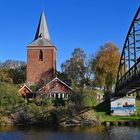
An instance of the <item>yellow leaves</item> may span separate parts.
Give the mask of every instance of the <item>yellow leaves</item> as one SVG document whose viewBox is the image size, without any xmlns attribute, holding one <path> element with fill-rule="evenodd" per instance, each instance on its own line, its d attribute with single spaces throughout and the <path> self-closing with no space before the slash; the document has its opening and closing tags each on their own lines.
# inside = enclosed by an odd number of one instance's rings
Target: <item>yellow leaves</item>
<svg viewBox="0 0 140 140">
<path fill-rule="evenodd" d="M 108 76 L 111 81 L 108 82 L 110 83 L 114 83 L 117 75 L 118 68 L 120 57 L 120 55 L 119 50 L 117 46 L 111 42 L 106 43 L 104 46 L 102 46 L 96 55 L 93 61 L 93 69 L 95 76 L 95 80 L 98 80 L 99 83 L 102 83 L 102 86 L 107 86 L 105 82 L 106 81 L 108 81 Z"/>
</svg>

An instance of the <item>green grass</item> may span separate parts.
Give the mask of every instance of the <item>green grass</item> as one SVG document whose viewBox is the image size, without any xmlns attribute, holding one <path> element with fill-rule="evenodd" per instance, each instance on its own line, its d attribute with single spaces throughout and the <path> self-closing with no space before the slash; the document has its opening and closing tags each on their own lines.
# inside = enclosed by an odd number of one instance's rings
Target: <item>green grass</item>
<svg viewBox="0 0 140 140">
<path fill-rule="evenodd" d="M 127 121 L 131 120 L 129 121 L 136 120 L 140 120 L 140 99 L 137 99 L 136 101 L 136 105 L 137 115 L 133 116 L 113 116 L 109 115 L 110 106 L 109 102 L 104 102 L 100 104 L 95 107 L 94 108 L 96 112 L 98 117 L 100 118 L 102 122 L 107 121 Z"/>
<path fill-rule="evenodd" d="M 139 116 L 140 118 L 140 99 L 138 99 L 136 100 L 136 104 L 137 116 Z"/>
</svg>

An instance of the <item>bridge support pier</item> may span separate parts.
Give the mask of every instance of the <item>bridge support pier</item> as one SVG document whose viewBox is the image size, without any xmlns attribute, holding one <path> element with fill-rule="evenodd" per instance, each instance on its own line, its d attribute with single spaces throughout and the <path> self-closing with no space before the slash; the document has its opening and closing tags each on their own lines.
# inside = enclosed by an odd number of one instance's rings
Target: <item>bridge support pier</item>
<svg viewBox="0 0 140 140">
<path fill-rule="evenodd" d="M 122 116 L 130 116 L 135 114 L 136 112 L 136 100 L 135 102 L 136 97 L 126 96 L 124 97 L 111 97 L 110 102 L 111 108 L 110 106 L 111 115 Z"/>
</svg>

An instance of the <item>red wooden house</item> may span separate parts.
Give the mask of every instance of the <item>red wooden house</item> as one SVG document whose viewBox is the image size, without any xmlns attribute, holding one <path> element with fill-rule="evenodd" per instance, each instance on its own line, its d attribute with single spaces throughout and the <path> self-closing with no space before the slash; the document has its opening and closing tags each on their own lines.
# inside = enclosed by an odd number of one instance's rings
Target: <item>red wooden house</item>
<svg viewBox="0 0 140 140">
<path fill-rule="evenodd" d="M 19 89 L 18 93 L 19 91 L 20 96 L 24 97 L 25 99 L 29 100 L 36 97 L 36 94 L 32 92 L 32 90 L 25 84 Z"/>
<path fill-rule="evenodd" d="M 32 91 L 28 86 L 24 84 L 19 90 L 18 93 L 19 91 L 20 96 L 26 96 L 26 94 L 32 92 Z"/>
<path fill-rule="evenodd" d="M 69 95 L 69 94 L 73 92 L 72 88 L 70 87 L 65 83 L 58 78 L 57 77 L 55 78 L 44 86 L 45 87 L 43 87 L 39 90 L 45 93 L 50 97 L 55 98 L 68 99 Z"/>
</svg>

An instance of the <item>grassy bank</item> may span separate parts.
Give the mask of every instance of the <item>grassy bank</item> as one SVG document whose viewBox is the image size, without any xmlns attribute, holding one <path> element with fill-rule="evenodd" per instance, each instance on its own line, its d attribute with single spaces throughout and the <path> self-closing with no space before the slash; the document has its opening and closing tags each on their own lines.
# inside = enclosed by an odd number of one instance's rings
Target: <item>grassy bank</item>
<svg viewBox="0 0 140 140">
<path fill-rule="evenodd" d="M 104 102 L 100 104 L 95 107 L 94 108 L 95 112 L 96 110 L 97 115 L 100 119 L 102 122 L 107 121 L 127 121 L 140 120 L 140 99 L 136 99 L 136 106 L 137 114 L 133 116 L 110 116 L 109 113 L 110 107 L 109 102 Z"/>
<path fill-rule="evenodd" d="M 88 111 L 84 117 L 85 120 L 92 116 L 92 120 L 101 120 L 102 122 L 107 121 L 123 121 L 140 120 L 140 99 L 136 99 L 136 104 L 137 114 L 134 116 L 110 116 L 109 113 L 110 109 L 110 105 L 109 101 L 107 102 L 103 102 L 97 105 L 96 97 L 96 93 L 100 92 L 92 89 L 85 89 L 81 90 L 77 93 L 75 93 L 71 96 L 69 100 L 60 105 L 60 102 L 58 100 L 44 99 L 36 99 L 31 102 L 25 102 L 23 98 L 19 96 L 18 89 L 19 89 L 19 85 L 14 85 L 0 82 L 0 124 L 8 122 L 9 124 L 8 115 L 9 113 L 14 112 L 20 108 L 24 108 L 26 111 L 25 115 L 26 113 L 27 118 L 30 118 L 32 116 L 36 116 L 36 120 L 41 120 L 44 124 L 44 121 L 48 120 L 46 116 L 47 116 L 52 119 L 52 120 L 49 121 L 59 121 L 61 118 L 65 118 L 66 117 L 71 118 L 72 115 L 77 113 L 83 109 L 88 108 L 93 108 L 92 113 Z M 45 113 L 50 107 L 54 107 L 56 109 L 51 113 L 50 117 L 48 114 L 50 113 Z M 59 104 L 57 107 L 58 102 Z M 54 120 L 53 120 L 53 116 L 54 118 Z"/>
</svg>

